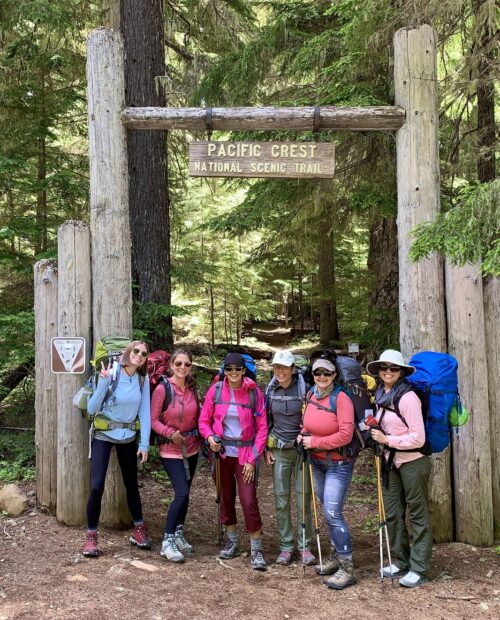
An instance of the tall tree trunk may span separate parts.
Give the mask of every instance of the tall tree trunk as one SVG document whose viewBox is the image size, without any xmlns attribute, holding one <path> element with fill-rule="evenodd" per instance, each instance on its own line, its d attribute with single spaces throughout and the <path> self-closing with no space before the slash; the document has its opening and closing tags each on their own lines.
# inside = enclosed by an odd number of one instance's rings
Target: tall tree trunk
<svg viewBox="0 0 500 620">
<path fill-rule="evenodd" d="M 39 229 L 37 233 L 37 241 L 35 247 L 35 253 L 44 252 L 47 248 L 47 193 L 45 188 L 46 172 L 46 141 L 45 137 L 41 137 L 38 141 L 38 153 L 37 176 L 38 185 L 36 211 L 36 221 Z"/>
<path fill-rule="evenodd" d="M 211 346 L 214 347 L 215 345 L 215 317 L 214 300 L 214 296 L 213 287 L 211 283 L 209 288 L 210 302 L 210 312 L 211 334 Z"/>
<path fill-rule="evenodd" d="M 166 131 L 135 131 L 128 132 L 129 199 L 130 209 L 129 213 L 132 245 L 132 275 L 135 282 L 134 296 L 137 301 L 169 305 L 171 301 L 169 202 L 167 168 Z M 133 0 L 120 0 L 120 26 L 125 45 L 126 105 L 131 106 L 165 106 L 164 96 L 156 77 L 165 75 L 163 0 L 150 0 L 144 3 Z M 154 348 L 172 346 L 172 320 L 169 316 L 158 330 L 147 334 Z"/>
<path fill-rule="evenodd" d="M 339 338 L 339 333 L 336 300 L 335 271 L 335 265 L 334 248 L 332 234 L 328 227 L 323 225 L 319 227 L 319 284 L 320 306 L 320 342 L 325 345 Z"/>
<path fill-rule="evenodd" d="M 398 292 L 398 286 L 399 282 L 397 228 L 395 216 L 374 221 L 370 227 L 369 242 L 368 267 L 373 275 L 373 287 L 369 296 L 369 307 L 373 310 L 369 313 L 370 329 L 376 351 L 370 352 L 374 355 L 386 348 L 393 348 L 399 340 L 398 305 L 399 301 Z"/>
<path fill-rule="evenodd" d="M 303 295 L 303 279 L 302 274 L 298 274 L 298 299 L 300 315 L 301 332 L 304 333 L 304 326 L 305 318 L 304 314 Z"/>
</svg>

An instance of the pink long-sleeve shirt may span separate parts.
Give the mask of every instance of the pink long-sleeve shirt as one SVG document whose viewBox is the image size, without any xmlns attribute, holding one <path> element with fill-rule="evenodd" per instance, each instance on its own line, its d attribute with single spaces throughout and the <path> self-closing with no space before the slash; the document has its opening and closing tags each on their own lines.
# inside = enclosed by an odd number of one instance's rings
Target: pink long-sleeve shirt
<svg viewBox="0 0 500 620">
<path fill-rule="evenodd" d="M 408 426 L 405 425 L 396 413 L 386 410 L 381 425 L 383 433 L 388 437 L 388 447 L 405 450 L 422 447 L 425 441 L 425 430 L 420 400 L 414 392 L 408 392 L 403 395 L 399 401 L 399 411 Z M 399 468 L 402 464 L 422 458 L 422 454 L 418 451 L 414 452 L 396 452 L 393 461 L 395 467 Z M 380 421 L 383 409 L 379 408 L 376 417 Z M 386 458 L 390 457 L 386 452 Z"/>
<path fill-rule="evenodd" d="M 248 462 L 255 465 L 256 461 L 262 456 L 266 442 L 268 428 L 263 396 L 255 382 L 244 376 L 242 387 L 233 391 L 241 428 L 241 440 L 245 441 L 253 439 L 253 446 L 238 447 L 238 461 L 241 466 Z M 201 436 L 206 439 L 211 435 L 216 435 L 224 439 L 223 422 L 229 408 L 230 390 L 226 379 L 224 379 L 221 396 L 222 404 L 214 404 L 216 384 L 212 385 L 206 395 L 200 415 L 198 426 Z M 250 389 L 255 389 L 255 413 L 247 407 L 241 407 L 242 404 L 250 405 Z"/>
</svg>

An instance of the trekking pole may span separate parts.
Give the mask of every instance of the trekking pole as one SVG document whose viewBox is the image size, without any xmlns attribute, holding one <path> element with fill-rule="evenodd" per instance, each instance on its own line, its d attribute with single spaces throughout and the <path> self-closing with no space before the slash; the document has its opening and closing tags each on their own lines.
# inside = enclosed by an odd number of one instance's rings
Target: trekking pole
<svg viewBox="0 0 500 620">
<path fill-rule="evenodd" d="M 304 579 L 305 575 L 305 571 L 306 567 L 305 560 L 306 538 L 306 522 L 305 515 L 306 511 L 305 506 L 305 482 L 306 478 L 305 473 L 305 458 L 304 449 L 302 445 L 302 452 L 301 456 L 302 460 L 301 468 L 302 480 L 302 520 L 301 524 L 302 530 L 302 556 L 303 576 Z"/>
<path fill-rule="evenodd" d="M 379 542 L 380 564 L 380 572 L 381 586 L 383 589 L 384 580 L 385 578 L 383 570 L 384 566 L 383 551 L 383 535 L 385 534 L 387 553 L 389 565 L 391 568 L 391 578 L 392 586 L 394 586 L 394 576 L 392 572 L 392 561 L 385 512 L 385 508 L 383 496 L 381 476 L 381 462 L 382 456 L 379 449 L 376 448 L 375 455 L 375 462 L 377 477 L 378 507 L 379 517 Z"/>
<path fill-rule="evenodd" d="M 318 517 L 317 513 L 316 498 L 317 497 L 315 491 L 313 477 L 311 457 L 310 456 L 309 451 L 306 450 L 306 459 L 308 463 L 309 467 L 309 473 L 311 488 L 312 503 L 314 514 L 314 518 L 316 538 L 317 544 L 318 554 L 320 566 L 320 573 L 322 573 L 323 569 L 321 548 L 320 539 L 320 531 Z"/>
<path fill-rule="evenodd" d="M 221 488 L 220 459 L 220 455 L 219 451 L 214 453 L 215 463 L 215 476 L 216 492 L 217 514 L 217 541 L 219 546 L 221 545 L 223 537 L 223 530 L 221 520 Z M 215 443 L 221 444 L 221 438 L 215 435 L 214 434 L 213 438 Z"/>
</svg>

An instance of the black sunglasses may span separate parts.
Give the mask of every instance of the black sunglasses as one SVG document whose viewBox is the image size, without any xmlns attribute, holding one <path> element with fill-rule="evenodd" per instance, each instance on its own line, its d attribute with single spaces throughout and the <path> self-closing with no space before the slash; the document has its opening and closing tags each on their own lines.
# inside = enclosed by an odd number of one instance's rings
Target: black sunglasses
<svg viewBox="0 0 500 620">
<path fill-rule="evenodd" d="M 192 366 L 192 362 L 188 361 L 189 362 L 184 362 L 179 360 L 175 360 L 177 361 L 174 361 L 173 365 L 178 368 L 182 366 L 189 368 Z"/>
<path fill-rule="evenodd" d="M 243 369 L 243 367 L 241 366 L 225 366 L 224 368 L 224 372 L 241 372 Z"/>
<path fill-rule="evenodd" d="M 144 358 L 147 358 L 148 354 L 146 351 L 141 350 L 138 348 L 133 348 L 132 351 L 135 355 L 140 355 Z"/>
<path fill-rule="evenodd" d="M 386 365 L 380 365 L 379 367 L 379 371 L 386 371 L 388 370 L 395 373 L 397 372 L 401 372 L 402 370 L 402 368 L 398 366 Z"/>
<path fill-rule="evenodd" d="M 312 372 L 313 376 L 317 377 L 322 376 L 329 377 L 333 376 L 334 372 L 320 368 L 320 369 L 315 370 Z"/>
</svg>

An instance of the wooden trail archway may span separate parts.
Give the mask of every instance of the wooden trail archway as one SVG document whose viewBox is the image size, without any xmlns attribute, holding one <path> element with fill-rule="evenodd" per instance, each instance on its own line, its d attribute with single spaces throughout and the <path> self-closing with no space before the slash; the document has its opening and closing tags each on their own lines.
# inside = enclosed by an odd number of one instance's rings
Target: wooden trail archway
<svg viewBox="0 0 500 620">
<path fill-rule="evenodd" d="M 320 109 L 320 129 L 359 131 L 396 131 L 397 155 L 398 218 L 401 349 L 405 358 L 420 350 L 447 351 L 447 335 L 443 262 L 437 255 L 415 264 L 408 259 L 411 230 L 420 223 L 433 220 L 439 211 L 438 93 L 437 89 L 435 32 L 429 25 L 413 29 L 400 29 L 394 37 L 395 83 L 395 106 L 360 108 L 325 107 Z M 89 33 L 87 65 L 91 200 L 92 285 L 93 289 L 92 324 L 94 342 L 109 333 L 132 334 L 132 307 L 126 129 L 156 130 L 161 129 L 206 130 L 206 110 L 197 108 L 126 108 L 122 35 L 114 31 L 101 28 Z M 314 108 L 212 108 L 212 126 L 213 130 L 311 130 L 314 126 Z M 492 544 L 491 477 L 484 465 L 492 466 L 489 445 L 482 444 L 481 463 L 472 464 L 467 473 L 455 468 L 455 488 L 460 489 L 465 477 L 477 475 L 481 482 L 477 497 L 456 495 L 456 502 L 465 502 L 470 524 L 460 539 L 477 544 Z M 435 539 L 439 541 L 453 540 L 452 501 L 450 450 L 434 457 L 431 499 Z M 123 486 L 115 463 L 108 473 L 102 518 L 109 526 L 129 522 Z M 475 413 L 478 427 L 489 428 L 488 398 Z M 73 476 L 73 493 L 81 493 L 81 475 L 68 470 L 67 476 Z M 78 522 L 76 515 L 61 515 L 57 517 L 66 522 Z M 59 437 L 66 434 L 59 417 Z M 80 429 L 75 440 L 84 444 Z M 482 506 L 471 518 L 475 506 Z M 70 416 L 71 405 L 64 402 Z M 473 440 L 468 449 L 476 450 Z"/>
</svg>

